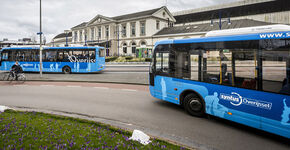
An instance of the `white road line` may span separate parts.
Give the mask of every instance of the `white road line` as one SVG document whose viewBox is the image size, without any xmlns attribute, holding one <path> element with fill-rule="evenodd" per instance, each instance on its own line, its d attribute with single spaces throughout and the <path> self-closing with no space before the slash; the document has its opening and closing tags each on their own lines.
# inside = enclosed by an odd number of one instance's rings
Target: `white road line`
<svg viewBox="0 0 290 150">
<path fill-rule="evenodd" d="M 48 87 L 52 87 L 56 85 L 41 85 L 39 86 Z"/>
<path fill-rule="evenodd" d="M 93 87 L 96 89 L 104 89 L 108 90 L 110 88 L 106 87 Z"/>
<path fill-rule="evenodd" d="M 71 86 L 65 86 L 67 87 L 74 88 L 78 88 L 82 86 L 73 86 L 69 85 Z"/>
<path fill-rule="evenodd" d="M 136 92 L 138 90 L 128 89 L 122 89 L 123 91 Z"/>
</svg>

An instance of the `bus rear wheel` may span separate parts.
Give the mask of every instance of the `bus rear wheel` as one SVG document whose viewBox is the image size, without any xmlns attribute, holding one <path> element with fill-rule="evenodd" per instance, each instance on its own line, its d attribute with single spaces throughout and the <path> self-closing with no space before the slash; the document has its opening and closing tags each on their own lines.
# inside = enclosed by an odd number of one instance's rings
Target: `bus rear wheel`
<svg viewBox="0 0 290 150">
<path fill-rule="evenodd" d="M 201 117 L 204 116 L 204 107 L 205 109 L 204 105 L 203 100 L 198 96 L 192 93 L 191 93 L 187 95 L 186 95 L 184 99 L 184 107 L 187 113 L 188 113 L 193 116 Z"/>
<path fill-rule="evenodd" d="M 67 66 L 65 66 L 62 70 L 64 74 L 70 74 L 71 72 L 71 68 Z"/>
</svg>

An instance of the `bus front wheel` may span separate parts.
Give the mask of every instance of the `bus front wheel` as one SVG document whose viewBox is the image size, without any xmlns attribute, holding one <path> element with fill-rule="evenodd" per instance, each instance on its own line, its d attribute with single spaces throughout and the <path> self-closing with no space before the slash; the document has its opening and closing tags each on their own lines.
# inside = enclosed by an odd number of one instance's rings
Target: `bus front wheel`
<svg viewBox="0 0 290 150">
<path fill-rule="evenodd" d="M 70 74 L 71 72 L 71 68 L 67 66 L 66 66 L 62 69 L 64 74 Z"/>
<path fill-rule="evenodd" d="M 192 93 L 187 95 L 186 95 L 184 99 L 184 107 L 187 113 L 188 113 L 193 116 L 202 117 L 204 114 L 204 104 L 202 99 L 196 95 Z"/>
</svg>

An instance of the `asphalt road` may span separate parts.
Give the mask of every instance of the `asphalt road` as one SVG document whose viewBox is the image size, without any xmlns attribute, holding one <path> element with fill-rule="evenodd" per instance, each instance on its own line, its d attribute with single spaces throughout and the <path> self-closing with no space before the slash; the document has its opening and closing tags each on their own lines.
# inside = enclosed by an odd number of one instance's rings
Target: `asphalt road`
<svg viewBox="0 0 290 150">
<path fill-rule="evenodd" d="M 55 83 L 47 82 L 27 82 L 23 85 L 11 84 L 0 82 L 0 105 L 4 105 L 12 107 L 30 108 L 42 110 L 47 110 L 86 115 L 96 118 L 105 123 L 112 123 L 117 126 L 132 129 L 140 129 L 151 135 L 173 140 L 191 147 L 200 149 L 241 150 L 290 150 L 289 141 L 283 138 L 230 122 L 214 118 L 200 118 L 192 117 L 186 114 L 181 107 L 154 98 L 150 96 L 147 86 L 135 85 L 102 84 L 100 83 L 63 83 L 59 82 Z"/>
<path fill-rule="evenodd" d="M 112 64 L 106 66 L 106 69 L 101 72 L 97 73 L 91 73 L 87 74 L 81 73 L 66 74 L 58 73 L 44 73 L 41 79 L 39 73 L 30 73 L 26 72 L 25 74 L 27 78 L 27 80 L 34 81 L 71 81 L 94 82 L 106 82 L 121 83 L 144 84 L 148 84 L 149 76 L 148 77 L 149 68 L 148 64 Z M 281 73 L 281 68 L 273 67 L 267 67 L 267 69 L 264 69 L 264 79 L 270 80 L 279 81 L 285 78 L 285 74 Z M 254 77 L 254 71 L 245 66 L 236 70 L 236 75 L 238 76 L 252 78 Z M 218 73 L 219 66 L 208 68 L 208 71 L 214 71 L 217 75 Z M 1 80 L 4 72 L 0 70 L 0 78 Z M 195 66 L 194 68 L 193 66 L 192 71 L 197 71 Z"/>
</svg>

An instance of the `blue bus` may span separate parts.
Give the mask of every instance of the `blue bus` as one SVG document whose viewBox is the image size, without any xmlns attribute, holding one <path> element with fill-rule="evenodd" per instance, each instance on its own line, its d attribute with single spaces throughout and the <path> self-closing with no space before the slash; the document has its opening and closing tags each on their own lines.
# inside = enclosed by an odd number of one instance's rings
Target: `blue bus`
<svg viewBox="0 0 290 150">
<path fill-rule="evenodd" d="M 155 44 L 149 75 L 150 92 L 153 97 L 173 103 L 184 107 L 185 111 L 191 115 L 200 117 L 207 114 L 222 118 L 256 128 L 288 138 L 290 138 L 290 36 L 290 26 L 282 25 L 277 25 L 273 26 L 261 27 L 226 31 L 223 30 L 210 32 L 203 37 L 187 39 L 168 40 L 160 41 Z"/>
<path fill-rule="evenodd" d="M 42 58 L 43 62 L 43 72 L 62 72 L 66 74 L 73 73 L 81 73 L 98 72 L 105 69 L 105 52 L 104 48 L 100 47 L 44 47 L 43 52 Z M 0 52 L 0 70 L 9 71 L 16 60 L 19 62 L 23 69 L 23 71 L 32 72 L 39 72 L 39 47 L 11 47 L 9 48 L 3 48 Z"/>
</svg>

